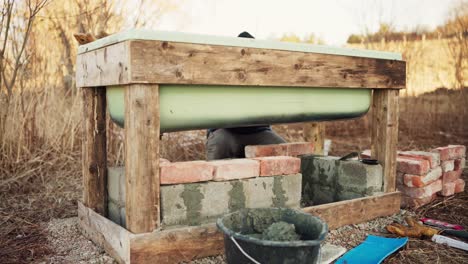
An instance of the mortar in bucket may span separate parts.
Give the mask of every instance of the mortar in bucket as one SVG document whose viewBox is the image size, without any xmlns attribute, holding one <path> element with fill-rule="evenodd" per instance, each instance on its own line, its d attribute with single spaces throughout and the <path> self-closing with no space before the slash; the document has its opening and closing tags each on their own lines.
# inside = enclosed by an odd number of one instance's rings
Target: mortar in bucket
<svg viewBox="0 0 468 264">
<path fill-rule="evenodd" d="M 250 263 L 274 264 L 279 263 L 285 264 L 290 263 L 319 263 L 320 259 L 320 249 L 321 243 L 325 238 L 328 231 L 328 225 L 319 218 L 294 209 L 284 208 L 258 208 L 256 209 L 243 209 L 239 211 L 225 215 L 217 220 L 217 226 L 224 234 L 224 239 L 226 259 L 229 264 Z M 299 235 L 298 239 L 287 241 L 274 241 L 265 239 L 265 232 L 269 232 L 273 223 L 280 223 L 294 224 L 295 232 Z"/>
</svg>

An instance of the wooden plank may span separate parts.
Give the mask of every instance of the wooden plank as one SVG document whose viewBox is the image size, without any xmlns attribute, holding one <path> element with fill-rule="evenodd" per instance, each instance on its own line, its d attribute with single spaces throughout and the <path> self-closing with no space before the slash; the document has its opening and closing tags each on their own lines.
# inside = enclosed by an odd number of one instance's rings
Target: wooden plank
<svg viewBox="0 0 468 264">
<path fill-rule="evenodd" d="M 312 214 L 319 217 L 327 223 L 330 229 L 335 229 L 345 225 L 362 223 L 378 217 L 387 216 L 397 213 L 400 209 L 400 204 L 401 196 L 399 191 L 373 196 L 337 202 L 315 206 L 303 208 L 304 212 Z"/>
<path fill-rule="evenodd" d="M 371 137 L 372 144 L 371 149 L 372 157 L 378 160 L 383 167 L 384 185 L 384 192 L 391 192 L 396 190 L 396 162 L 398 142 L 398 115 L 399 109 L 398 100 L 399 90 L 393 89 L 395 90 L 374 90 L 373 95 L 372 110 Z"/>
<path fill-rule="evenodd" d="M 116 54 L 117 58 L 112 61 L 132 64 L 126 70 L 130 71 L 130 77 L 121 78 L 116 63 L 104 63 L 104 48 L 78 55 L 82 66 L 78 68 L 77 76 L 81 78 L 78 82 L 80 86 L 88 86 L 137 83 L 192 84 L 223 85 L 274 86 L 362 88 L 370 88 L 374 89 L 385 88 L 405 88 L 405 61 L 400 61 L 304 52 L 238 47 L 145 40 L 129 41 L 130 55 Z M 98 70 L 105 74 L 105 78 L 93 72 Z M 123 45 L 124 42 L 114 45 Z M 117 70 L 117 73 L 108 73 Z"/>
<path fill-rule="evenodd" d="M 96 88 L 82 88 L 83 110 L 83 131 L 82 154 L 83 191 L 83 203 L 88 207 L 105 216 L 107 215 L 107 163 L 106 140 L 106 93 L 104 89 Z"/>
<path fill-rule="evenodd" d="M 92 83 L 101 83 L 102 86 L 121 84 L 130 82 L 130 74 L 129 42 L 123 42 L 117 44 L 108 46 L 101 49 L 88 52 L 77 56 L 76 69 L 76 82 L 78 87 L 83 87 L 96 86 Z"/>
<path fill-rule="evenodd" d="M 146 85 L 136 84 L 125 87 L 125 163 L 126 187 L 126 221 L 127 229 L 134 233 L 139 233 L 150 232 L 159 226 L 160 219 L 159 158 L 159 135 L 160 131 L 159 108 L 159 96 L 158 85 Z"/>
<path fill-rule="evenodd" d="M 219 232 L 214 224 L 200 226 L 180 228 L 173 230 L 168 230 L 144 234 L 136 235 L 131 238 L 130 245 L 130 254 L 132 263 L 174 263 L 187 262 L 199 258 L 222 254 L 224 250 L 223 235 Z"/>
<path fill-rule="evenodd" d="M 98 214 L 78 201 L 78 214 L 80 227 L 85 236 L 92 240 L 92 241 L 105 249 L 105 251 L 120 263 L 130 263 L 130 239 L 131 233 L 108 219 Z"/>
<path fill-rule="evenodd" d="M 323 155 L 324 150 L 325 132 L 325 123 L 321 122 L 315 122 L 311 123 L 305 123 L 304 126 L 304 135 L 305 141 L 314 143 L 314 153 L 318 155 Z"/>
</svg>

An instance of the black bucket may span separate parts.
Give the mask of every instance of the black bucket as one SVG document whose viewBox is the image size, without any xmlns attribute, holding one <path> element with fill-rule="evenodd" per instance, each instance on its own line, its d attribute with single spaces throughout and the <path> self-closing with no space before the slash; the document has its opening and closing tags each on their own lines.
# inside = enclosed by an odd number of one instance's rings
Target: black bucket
<svg viewBox="0 0 468 264">
<path fill-rule="evenodd" d="M 328 225 L 317 217 L 302 212 L 298 210 L 283 208 L 259 208 L 257 209 L 243 209 L 234 213 L 228 214 L 217 220 L 217 226 L 224 234 L 224 239 L 226 259 L 229 264 L 252 263 L 272 264 L 279 263 L 283 264 L 292 263 L 296 264 L 303 263 L 319 263 L 320 259 L 320 244 L 325 238 L 328 231 Z M 260 229 L 265 229 L 272 224 L 281 221 L 295 225 L 296 232 L 301 236 L 301 240 L 291 241 L 278 241 L 262 240 L 245 234 L 264 232 Z"/>
</svg>

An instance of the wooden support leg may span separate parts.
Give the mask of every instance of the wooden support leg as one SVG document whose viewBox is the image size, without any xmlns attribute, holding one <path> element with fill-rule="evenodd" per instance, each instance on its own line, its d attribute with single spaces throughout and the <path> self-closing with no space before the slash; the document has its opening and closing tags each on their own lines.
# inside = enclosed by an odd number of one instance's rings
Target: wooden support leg
<svg viewBox="0 0 468 264">
<path fill-rule="evenodd" d="M 325 124 L 322 122 L 318 122 L 314 123 L 306 123 L 304 126 L 304 135 L 305 141 L 314 143 L 314 153 L 319 155 L 323 155 L 324 150 L 325 130 Z"/>
<path fill-rule="evenodd" d="M 375 89 L 373 92 L 372 115 L 371 129 L 372 143 L 371 152 L 373 157 L 378 160 L 383 165 L 384 187 L 384 192 L 391 192 L 395 191 L 396 185 L 396 163 L 398 139 L 398 98 L 399 90 L 395 89 Z"/>
<path fill-rule="evenodd" d="M 126 187 L 126 221 L 127 229 L 134 233 L 138 233 L 151 232 L 159 226 L 160 217 L 159 188 L 159 135 L 160 131 L 159 114 L 159 89 L 158 85 L 135 84 L 126 86 L 125 93 L 125 131 L 126 135 L 125 142 L 126 146 L 125 161 Z"/>
<path fill-rule="evenodd" d="M 92 87 L 90 88 L 81 88 L 83 101 L 83 131 L 82 162 L 83 184 L 83 202 L 87 207 L 91 208 L 103 216 L 107 216 L 107 163 L 106 140 L 106 92 L 104 87 Z"/>
</svg>

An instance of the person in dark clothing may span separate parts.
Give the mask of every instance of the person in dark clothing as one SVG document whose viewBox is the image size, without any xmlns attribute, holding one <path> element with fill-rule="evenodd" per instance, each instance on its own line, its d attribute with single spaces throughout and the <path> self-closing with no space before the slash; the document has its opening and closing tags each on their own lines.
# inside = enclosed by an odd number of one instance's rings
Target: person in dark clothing
<svg viewBox="0 0 468 264">
<path fill-rule="evenodd" d="M 285 143 L 286 141 L 273 131 L 270 126 L 250 126 L 248 127 L 240 127 L 216 129 L 208 129 L 206 148 L 206 156 L 207 160 L 225 159 L 232 158 L 245 158 L 244 149 L 246 145 L 261 145 Z M 244 38 L 255 38 L 247 32 L 242 32 L 237 36 Z"/>
</svg>

